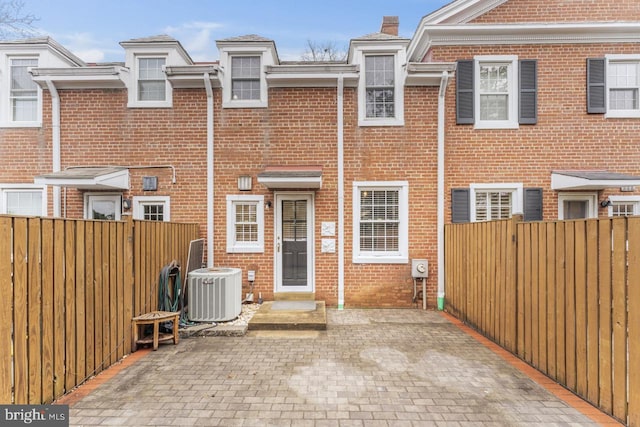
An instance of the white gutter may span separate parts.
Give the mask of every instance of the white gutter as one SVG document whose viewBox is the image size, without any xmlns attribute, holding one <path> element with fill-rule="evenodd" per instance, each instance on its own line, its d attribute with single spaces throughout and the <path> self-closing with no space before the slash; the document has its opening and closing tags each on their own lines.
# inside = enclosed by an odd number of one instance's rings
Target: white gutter
<svg viewBox="0 0 640 427">
<path fill-rule="evenodd" d="M 437 159 L 437 264 L 437 276 L 438 280 L 437 293 L 437 300 L 438 310 L 444 310 L 445 285 L 444 250 L 444 224 L 445 202 L 444 185 L 445 187 L 445 96 L 449 78 L 449 74 L 443 70 L 438 99 Z"/>
<path fill-rule="evenodd" d="M 53 172 L 57 172 L 61 171 L 61 148 L 60 125 L 60 101 L 58 92 L 52 80 L 47 78 L 46 83 L 52 99 L 52 168 Z M 53 201 L 54 217 L 61 217 L 61 212 L 60 187 L 54 185 L 53 190 Z"/>
<path fill-rule="evenodd" d="M 344 76 L 340 74 L 337 80 L 337 147 L 338 151 L 337 155 L 338 181 L 338 310 L 344 309 L 344 215 L 344 132 L 343 128 L 344 118 L 343 106 L 344 100 Z"/>
<path fill-rule="evenodd" d="M 213 218 L 214 212 L 214 122 L 214 112 L 213 93 L 209 73 L 204 73 L 204 83 L 206 91 L 207 101 L 207 267 L 213 267 L 214 255 L 213 247 L 214 233 L 214 222 Z"/>
</svg>

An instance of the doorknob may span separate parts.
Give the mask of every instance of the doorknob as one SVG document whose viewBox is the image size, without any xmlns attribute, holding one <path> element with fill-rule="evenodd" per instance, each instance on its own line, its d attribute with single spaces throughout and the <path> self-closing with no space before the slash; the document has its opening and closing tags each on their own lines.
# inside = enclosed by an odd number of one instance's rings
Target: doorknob
<svg viewBox="0 0 640 427">
<path fill-rule="evenodd" d="M 280 252 L 280 242 L 278 242 L 277 245 L 277 252 Z"/>
</svg>

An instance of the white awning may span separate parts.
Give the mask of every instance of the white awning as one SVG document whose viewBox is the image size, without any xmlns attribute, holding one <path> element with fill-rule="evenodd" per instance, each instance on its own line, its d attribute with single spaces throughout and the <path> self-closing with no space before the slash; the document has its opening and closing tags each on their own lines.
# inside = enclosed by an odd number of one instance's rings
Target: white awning
<svg viewBox="0 0 640 427">
<path fill-rule="evenodd" d="M 322 182 L 322 168 L 319 166 L 271 166 L 265 168 L 263 172 L 259 173 L 257 178 L 258 182 L 270 189 L 320 189 Z"/>
<path fill-rule="evenodd" d="M 61 171 L 37 176 L 33 179 L 35 184 L 69 187 L 88 190 L 129 190 L 129 171 L 127 168 L 115 167 L 76 167 Z"/>
<path fill-rule="evenodd" d="M 553 171 L 551 175 L 551 188 L 554 190 L 601 190 L 607 188 L 621 187 L 640 186 L 640 177 L 626 174 L 617 173 L 606 171 Z"/>
</svg>

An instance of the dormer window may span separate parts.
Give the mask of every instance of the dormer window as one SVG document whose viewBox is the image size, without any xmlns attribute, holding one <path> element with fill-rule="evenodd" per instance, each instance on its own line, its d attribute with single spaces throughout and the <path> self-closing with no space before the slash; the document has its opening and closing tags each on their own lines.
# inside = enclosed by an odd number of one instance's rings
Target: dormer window
<svg viewBox="0 0 640 427">
<path fill-rule="evenodd" d="M 367 55 L 365 58 L 366 104 L 366 118 L 395 118 L 395 76 L 394 55 Z"/>
<path fill-rule="evenodd" d="M 358 86 L 358 110 L 359 126 L 404 126 L 404 90 L 405 72 L 402 67 L 406 60 L 406 54 L 404 40 L 398 40 L 397 43 L 386 45 L 380 44 L 357 46 L 354 52 L 354 63 L 360 65 L 360 76 Z"/>
<path fill-rule="evenodd" d="M 260 56 L 233 56 L 231 59 L 231 70 L 232 100 L 260 100 L 260 88 L 261 84 L 260 79 Z"/>
<path fill-rule="evenodd" d="M 163 71 L 163 67 L 166 62 L 166 58 L 138 58 L 138 101 L 166 101 L 166 82 L 165 75 Z"/>
<path fill-rule="evenodd" d="M 242 49 L 235 52 L 227 52 L 223 49 L 222 55 L 223 83 L 223 108 L 263 108 L 268 106 L 268 91 L 264 67 L 273 63 L 270 53 L 266 48 L 262 51 Z"/>
<path fill-rule="evenodd" d="M 32 123 L 38 121 L 38 86 L 33 80 L 28 71 L 30 67 L 37 67 L 38 63 L 37 58 L 10 58 L 10 88 L 9 95 L 10 113 L 10 121 L 16 123 Z"/>
<path fill-rule="evenodd" d="M 268 68 L 279 63 L 273 41 L 256 35 L 246 35 L 217 41 L 217 45 L 220 50 L 220 71 L 222 91 L 222 108 L 267 108 L 269 92 L 267 82 Z"/>
</svg>

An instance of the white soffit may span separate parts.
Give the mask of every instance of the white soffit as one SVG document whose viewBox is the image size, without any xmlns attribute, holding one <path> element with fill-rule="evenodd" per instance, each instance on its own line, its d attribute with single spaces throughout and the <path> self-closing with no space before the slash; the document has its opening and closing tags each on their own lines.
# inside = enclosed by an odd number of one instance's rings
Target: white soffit
<svg viewBox="0 0 640 427">
<path fill-rule="evenodd" d="M 626 174 L 617 173 L 606 171 L 553 171 L 551 174 L 551 189 L 556 190 L 600 190 L 608 188 L 631 186 L 640 186 L 640 177 Z"/>
</svg>

